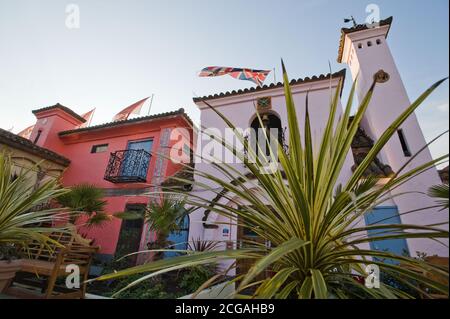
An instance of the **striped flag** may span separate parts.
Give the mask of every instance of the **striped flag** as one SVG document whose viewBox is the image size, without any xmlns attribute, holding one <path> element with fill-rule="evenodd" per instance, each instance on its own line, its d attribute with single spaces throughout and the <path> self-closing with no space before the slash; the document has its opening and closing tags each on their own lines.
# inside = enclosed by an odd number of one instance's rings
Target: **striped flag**
<svg viewBox="0 0 450 319">
<path fill-rule="evenodd" d="M 80 116 L 86 120 L 86 122 L 80 125 L 80 129 L 81 128 L 89 126 L 92 120 L 94 113 L 96 109 L 97 108 L 92 109 L 92 110 L 87 112 Z"/>
<path fill-rule="evenodd" d="M 146 98 L 141 100 L 129 106 L 114 116 L 113 121 L 116 121 L 127 120 L 130 115 L 133 114 L 140 114 L 140 112 L 144 103 L 150 98 L 148 97 Z"/>
<path fill-rule="evenodd" d="M 271 71 L 269 70 L 257 70 L 245 68 L 221 67 L 213 66 L 211 67 L 206 67 L 200 72 L 199 77 L 213 77 L 218 76 L 229 75 L 237 79 L 242 80 L 246 80 L 251 81 L 259 86 L 262 86 L 266 78 Z"/>
<path fill-rule="evenodd" d="M 32 132 L 35 125 L 32 125 L 28 127 L 23 130 L 16 135 L 19 135 L 21 137 L 28 139 L 30 138 Z"/>
</svg>

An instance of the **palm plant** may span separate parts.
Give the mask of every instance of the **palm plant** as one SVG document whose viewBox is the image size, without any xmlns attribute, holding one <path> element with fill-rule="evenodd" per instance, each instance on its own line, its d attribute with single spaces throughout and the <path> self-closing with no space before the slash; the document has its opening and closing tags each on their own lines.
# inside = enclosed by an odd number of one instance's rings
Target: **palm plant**
<svg viewBox="0 0 450 319">
<path fill-rule="evenodd" d="M 36 187 L 31 180 L 30 176 L 36 167 L 32 167 L 16 172 L 11 157 L 4 152 L 0 152 L 0 246 L 12 245 L 16 247 L 27 247 L 30 242 L 36 241 L 44 245 L 50 242 L 54 242 L 46 235 L 55 229 L 44 226 L 64 218 L 66 213 L 61 213 L 61 209 L 43 209 L 35 210 L 35 208 L 52 200 L 66 193 L 67 189 L 60 188 L 56 180 L 50 180 Z"/>
<path fill-rule="evenodd" d="M 256 298 L 410 298 L 414 296 L 388 283 L 381 283 L 380 289 L 369 289 L 354 278 L 366 277 L 365 266 L 369 264 L 377 265 L 383 273 L 427 297 L 429 289 L 448 295 L 448 287 L 421 274 L 426 272 L 448 280 L 448 271 L 421 260 L 388 252 L 363 249 L 358 245 L 386 239 L 422 238 L 436 240 L 448 237 L 448 233 L 437 226 L 429 226 L 398 224 L 383 224 L 367 226 L 354 226 L 364 215 L 389 197 L 390 191 L 448 157 L 444 156 L 405 172 L 415 155 L 383 185 L 375 187 L 376 178 L 365 178 L 364 173 L 382 148 L 409 116 L 444 80 L 439 81 L 428 89 L 393 122 L 375 144 L 364 160 L 359 165 L 345 185 L 338 185 L 338 180 L 355 134 L 371 99 L 376 86 L 374 82 L 361 102 L 352 121 L 350 115 L 355 89 L 353 84 L 343 115 L 336 118 L 341 82 L 330 105 L 329 117 L 319 145 L 313 149 L 312 136 L 307 99 L 304 132 L 300 132 L 288 77 L 283 64 L 284 88 L 288 118 L 289 138 L 289 153 L 278 144 L 279 169 L 267 174 L 264 168 L 269 161 L 257 157 L 244 136 L 236 129 L 235 135 L 244 147 L 243 152 L 217 137 L 218 141 L 227 147 L 242 162 L 249 173 L 241 171 L 226 163 L 210 163 L 221 176 L 228 176 L 227 180 L 197 169 L 193 173 L 209 182 L 190 181 L 196 188 L 222 195 L 233 204 L 227 205 L 205 198 L 194 192 L 187 194 L 186 203 L 231 218 L 264 239 L 266 243 L 248 242 L 238 249 L 221 251 L 189 252 L 182 256 L 166 260 L 160 260 L 99 277 L 97 280 L 105 280 L 140 273 L 145 275 L 124 290 L 136 283 L 169 271 L 225 260 L 251 259 L 253 265 L 247 273 L 238 274 L 233 281 L 238 283 L 234 298 L 251 286 Z M 232 128 L 233 124 L 215 108 L 204 102 Z M 260 275 L 269 269 L 273 276 L 261 280 Z M 377 236 L 368 237 L 368 230 L 377 230 Z M 383 263 L 385 259 L 392 259 L 395 263 Z M 271 162 L 277 161 L 271 150 Z M 176 189 L 166 193 L 179 193 Z M 247 154 L 256 161 L 249 161 Z"/>
<path fill-rule="evenodd" d="M 146 221 L 150 225 L 150 229 L 156 233 L 156 241 L 152 244 L 152 248 L 165 248 L 171 244 L 173 244 L 168 240 L 169 234 L 181 231 L 186 213 L 184 208 L 185 204 L 183 200 L 177 199 L 173 196 L 167 195 L 162 198 L 158 201 L 152 201 L 146 210 L 144 217 Z M 160 259 L 162 256 L 162 252 L 157 252 L 154 259 Z"/>
<path fill-rule="evenodd" d="M 440 185 L 436 185 L 430 188 L 428 192 L 428 196 L 435 198 L 438 204 L 442 206 L 442 209 L 448 209 L 449 207 L 449 185 L 447 184 L 442 184 Z"/>
<path fill-rule="evenodd" d="M 103 200 L 104 196 L 103 190 L 91 184 L 79 184 L 70 188 L 70 191 L 64 194 L 57 199 L 57 200 L 61 206 L 69 208 L 73 213 L 69 222 L 73 223 L 82 216 L 87 216 L 85 223 L 88 227 L 100 226 L 104 223 L 110 220 L 110 216 L 104 211 L 107 202 Z"/>
</svg>

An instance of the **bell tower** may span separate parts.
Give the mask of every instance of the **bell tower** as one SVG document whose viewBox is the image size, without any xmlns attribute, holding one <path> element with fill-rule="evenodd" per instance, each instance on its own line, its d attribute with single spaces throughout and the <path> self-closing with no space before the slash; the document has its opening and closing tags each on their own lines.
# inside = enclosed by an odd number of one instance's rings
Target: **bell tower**
<svg viewBox="0 0 450 319">
<path fill-rule="evenodd" d="M 341 29 L 341 36 L 337 62 L 347 64 L 351 72 L 353 81 L 357 78 L 357 95 L 360 102 L 376 77 L 377 83 L 371 102 L 362 121 L 361 126 L 372 139 L 377 140 L 393 121 L 411 104 L 388 44 L 387 39 L 393 20 L 392 16 L 375 24 L 369 25 L 363 24 Z M 448 211 L 440 212 L 436 209 L 430 209 L 416 213 L 401 215 L 409 211 L 435 205 L 434 201 L 425 195 L 429 187 L 442 183 L 436 168 L 432 168 L 392 191 L 392 195 L 399 195 L 392 200 L 400 213 L 401 222 L 407 224 L 429 224 L 443 222 L 448 222 Z M 395 172 L 407 162 L 415 154 L 427 144 L 415 114 L 412 114 L 380 152 L 379 157 L 384 163 L 390 165 Z M 414 257 L 417 251 L 448 256 L 448 249 L 438 244 L 422 239 L 408 241 L 410 254 Z M 426 148 L 408 166 L 406 171 L 432 160 L 431 152 Z M 415 192 L 412 194 L 400 195 L 405 192 Z"/>
</svg>

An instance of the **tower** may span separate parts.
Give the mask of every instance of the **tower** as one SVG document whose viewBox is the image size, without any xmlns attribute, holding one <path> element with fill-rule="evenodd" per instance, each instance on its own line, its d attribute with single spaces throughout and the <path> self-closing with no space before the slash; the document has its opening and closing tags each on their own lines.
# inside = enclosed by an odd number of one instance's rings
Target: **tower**
<svg viewBox="0 0 450 319">
<path fill-rule="evenodd" d="M 351 28 L 342 28 L 338 58 L 338 62 L 345 63 L 349 66 L 353 80 L 357 79 L 357 95 L 360 102 L 373 82 L 374 76 L 378 77 L 378 83 L 371 101 L 361 124 L 362 127 L 371 138 L 378 140 L 382 134 L 397 117 L 411 104 L 402 80 L 387 42 L 387 37 L 394 19 L 391 17 L 381 21 L 376 25 L 357 25 Z M 395 205 L 398 209 L 401 221 L 405 224 L 416 224 L 425 225 L 437 223 L 448 222 L 448 210 L 428 209 L 413 213 L 409 212 L 435 205 L 434 201 L 425 194 L 431 186 L 441 183 L 437 169 L 433 167 L 399 187 L 390 191 L 394 197 L 388 205 Z M 415 154 L 427 144 L 415 114 L 412 114 L 385 146 L 378 156 L 396 172 Z M 413 256 L 418 252 L 424 252 L 430 255 L 436 254 L 448 257 L 448 249 L 438 243 L 421 239 L 408 240 L 409 253 Z M 432 160 L 431 152 L 426 147 L 406 168 L 405 172 Z"/>
</svg>

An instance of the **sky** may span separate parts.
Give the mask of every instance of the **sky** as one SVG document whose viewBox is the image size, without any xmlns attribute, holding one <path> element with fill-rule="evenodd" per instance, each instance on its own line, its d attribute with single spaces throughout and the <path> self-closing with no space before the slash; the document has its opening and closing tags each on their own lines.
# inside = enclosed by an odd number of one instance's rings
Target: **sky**
<svg viewBox="0 0 450 319">
<path fill-rule="evenodd" d="M 216 65 L 262 69 L 276 69 L 269 76 L 265 83 L 281 79 L 280 58 L 284 59 L 291 79 L 328 73 L 330 63 L 334 72 L 347 66 L 336 62 L 341 27 L 345 26 L 343 19 L 353 15 L 359 23 L 365 22 L 367 4 L 377 4 L 382 18 L 395 16 L 388 42 L 411 100 L 415 99 L 432 83 L 449 75 L 449 0 L 339 0 L 158 0 L 70 0 L 0 0 L 0 127 L 17 133 L 36 121 L 31 110 L 60 103 L 81 114 L 95 107 L 96 111 L 92 124 L 108 123 L 117 112 L 140 99 L 155 94 L 150 111 L 148 102 L 140 115 L 161 113 L 182 108 L 197 122 L 200 114 L 191 98 L 255 85 L 250 82 L 236 80 L 230 77 L 200 78 L 196 75 L 203 67 Z M 427 141 L 449 128 L 449 86 L 447 81 L 416 112 Z M 73 11 L 65 12 L 69 4 L 75 4 L 79 10 L 79 28 L 67 28 L 66 21 Z M 449 145 L 447 136 L 430 148 L 434 157 L 447 153 Z M 343 99 L 347 98 L 352 79 L 347 76 Z"/>
</svg>

